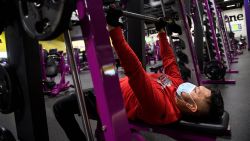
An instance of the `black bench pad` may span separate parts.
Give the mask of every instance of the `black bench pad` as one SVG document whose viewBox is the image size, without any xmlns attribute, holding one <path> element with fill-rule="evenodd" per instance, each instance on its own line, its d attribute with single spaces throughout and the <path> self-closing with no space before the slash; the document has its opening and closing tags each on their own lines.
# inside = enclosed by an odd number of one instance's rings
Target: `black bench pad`
<svg viewBox="0 0 250 141">
<path fill-rule="evenodd" d="M 225 111 L 223 115 L 222 116 L 221 121 L 219 121 L 215 123 L 208 122 L 204 123 L 198 122 L 194 122 L 186 121 L 182 120 L 176 123 L 172 124 L 164 125 L 160 126 L 150 125 L 140 122 L 129 121 L 132 126 L 132 128 L 134 127 L 138 127 L 142 129 L 149 128 L 149 131 L 156 132 L 164 133 L 164 129 L 166 131 L 175 130 L 181 133 L 180 131 L 187 132 L 197 133 L 210 135 L 217 136 L 230 136 L 231 134 L 229 123 L 229 114 Z"/>
</svg>

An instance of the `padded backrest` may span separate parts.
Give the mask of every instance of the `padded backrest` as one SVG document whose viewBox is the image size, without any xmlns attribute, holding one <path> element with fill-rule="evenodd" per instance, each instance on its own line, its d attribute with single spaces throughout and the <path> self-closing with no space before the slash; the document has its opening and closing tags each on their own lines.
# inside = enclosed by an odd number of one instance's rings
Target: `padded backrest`
<svg viewBox="0 0 250 141">
<path fill-rule="evenodd" d="M 230 135 L 229 117 L 229 116 L 228 112 L 225 111 L 222 116 L 220 121 L 216 122 L 195 122 L 182 120 L 174 126 L 176 126 L 176 128 L 180 128 L 185 130 L 189 130 L 197 132 L 206 133 L 216 135 Z"/>
<path fill-rule="evenodd" d="M 184 132 L 188 132 L 200 134 L 204 134 L 214 136 L 230 136 L 231 134 L 229 123 L 229 114 L 225 111 L 221 118 L 221 121 L 215 123 L 211 122 L 198 122 L 194 121 L 194 122 L 182 120 L 176 123 L 172 124 L 158 126 L 146 124 L 141 122 L 136 121 L 130 121 L 131 127 L 133 129 L 147 130 L 148 131 L 163 133 L 167 133 L 170 131 L 176 132 L 174 131 L 176 131 L 181 134 L 182 130 Z"/>
</svg>

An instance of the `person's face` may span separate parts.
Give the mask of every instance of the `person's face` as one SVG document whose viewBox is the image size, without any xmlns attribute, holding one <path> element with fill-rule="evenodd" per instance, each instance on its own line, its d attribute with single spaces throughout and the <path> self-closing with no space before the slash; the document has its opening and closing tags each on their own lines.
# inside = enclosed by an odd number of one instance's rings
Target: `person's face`
<svg viewBox="0 0 250 141">
<path fill-rule="evenodd" d="M 211 95 L 211 90 L 210 90 L 203 86 L 197 86 L 199 87 L 195 87 L 195 89 L 190 93 L 192 94 L 190 94 L 195 102 L 206 101 Z"/>
<path fill-rule="evenodd" d="M 209 105 L 208 105 L 210 98 L 211 94 L 211 90 L 210 90 L 203 86 L 198 86 L 189 94 L 191 95 L 185 94 L 187 93 L 182 93 L 183 100 L 187 103 L 191 105 L 192 106 L 187 108 L 192 109 L 192 110 L 190 111 L 195 112 L 199 109 L 199 111 L 203 113 L 204 111 L 204 113 L 208 112 L 208 109 Z"/>
</svg>

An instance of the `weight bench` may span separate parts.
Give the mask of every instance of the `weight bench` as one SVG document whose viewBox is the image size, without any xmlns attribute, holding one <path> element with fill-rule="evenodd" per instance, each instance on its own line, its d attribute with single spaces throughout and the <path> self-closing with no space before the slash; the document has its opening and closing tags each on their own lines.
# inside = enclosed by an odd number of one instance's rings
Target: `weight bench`
<svg viewBox="0 0 250 141">
<path fill-rule="evenodd" d="M 149 68 L 150 70 L 150 72 L 154 72 L 155 73 L 159 72 L 163 72 L 163 66 L 162 62 L 160 62 L 154 65 Z"/>
<path fill-rule="evenodd" d="M 216 137 L 221 136 L 229 137 L 231 136 L 231 132 L 229 122 L 229 114 L 225 111 L 221 118 L 221 120 L 215 123 L 211 122 L 193 122 L 182 120 L 176 123 L 167 125 L 159 126 L 149 125 L 138 121 L 134 122 L 130 121 L 130 126 L 132 130 L 136 133 L 142 130 L 145 131 L 153 132 L 163 134 L 173 138 L 174 139 L 178 141 L 216 141 Z M 143 141 L 142 137 L 140 140 Z"/>
<path fill-rule="evenodd" d="M 142 131 L 152 132 L 166 135 L 178 141 L 216 141 L 217 136 L 218 137 L 225 137 L 230 138 L 231 136 L 231 131 L 229 121 L 229 115 L 225 110 L 223 114 L 219 120 L 215 122 L 209 121 L 198 122 L 200 121 L 181 120 L 175 123 L 164 125 L 152 125 L 139 121 L 129 121 L 129 125 L 131 130 L 134 134 L 138 141 L 145 141 L 145 139 L 141 136 L 139 132 Z M 94 94 L 94 92 L 93 88 L 88 89 L 84 90 L 85 94 L 87 92 Z"/>
</svg>

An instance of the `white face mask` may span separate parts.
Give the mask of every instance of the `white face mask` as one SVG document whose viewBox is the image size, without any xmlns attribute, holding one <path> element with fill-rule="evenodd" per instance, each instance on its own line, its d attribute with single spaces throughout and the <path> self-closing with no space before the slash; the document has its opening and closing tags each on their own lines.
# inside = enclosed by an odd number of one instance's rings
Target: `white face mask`
<svg viewBox="0 0 250 141">
<path fill-rule="evenodd" d="M 189 107 L 189 109 L 193 110 L 194 108 L 194 111 L 197 110 L 197 106 L 196 102 L 195 102 L 190 94 L 191 94 L 191 93 L 197 86 L 191 83 L 187 82 L 186 82 L 184 83 L 183 83 L 178 87 L 176 93 L 177 91 L 177 98 L 186 104 L 187 107 Z M 190 96 L 191 100 L 191 101 L 188 102 L 183 100 L 182 96 L 181 95 L 182 92 L 184 92 L 188 94 Z"/>
<path fill-rule="evenodd" d="M 184 92 L 190 95 L 190 93 L 196 88 L 194 87 L 198 87 L 197 86 L 191 83 L 187 82 L 186 82 L 184 83 L 183 83 L 180 85 L 179 86 L 177 89 L 177 91 L 176 91 L 179 96 L 181 96 L 181 93 Z"/>
</svg>

